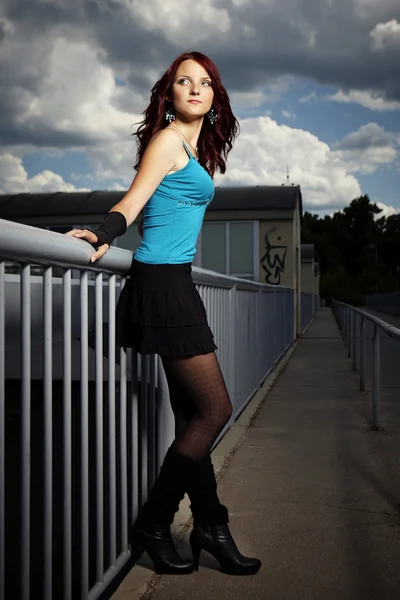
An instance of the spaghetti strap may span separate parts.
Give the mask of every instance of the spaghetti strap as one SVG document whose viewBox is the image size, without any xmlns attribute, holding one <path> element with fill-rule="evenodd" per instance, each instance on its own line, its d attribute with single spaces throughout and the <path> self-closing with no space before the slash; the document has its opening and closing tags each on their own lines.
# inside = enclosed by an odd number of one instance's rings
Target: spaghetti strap
<svg viewBox="0 0 400 600">
<path fill-rule="evenodd" d="M 188 147 L 183 139 L 182 138 L 182 142 L 185 149 L 189 156 L 189 158 L 194 158 Z"/>
<path fill-rule="evenodd" d="M 180 134 L 183 145 L 190 158 L 195 158 L 185 142 L 183 138 L 184 138 L 183 134 L 179 130 L 178 128 L 173 125 L 170 125 L 170 127 L 174 129 Z"/>
</svg>

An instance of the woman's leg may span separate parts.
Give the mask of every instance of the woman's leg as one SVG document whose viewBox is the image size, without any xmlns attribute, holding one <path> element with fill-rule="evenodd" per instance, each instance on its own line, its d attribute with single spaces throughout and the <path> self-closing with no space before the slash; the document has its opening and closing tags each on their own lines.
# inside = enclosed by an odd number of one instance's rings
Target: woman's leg
<svg viewBox="0 0 400 600">
<path fill-rule="evenodd" d="M 217 492 L 217 485 L 214 468 L 212 462 L 210 453 L 209 451 L 204 459 L 194 465 L 196 472 L 195 476 L 189 481 L 186 491 L 189 497 L 191 504 L 191 509 L 195 524 L 210 524 L 227 522 L 228 518 L 227 509 L 220 504 Z M 175 437 L 179 438 L 185 435 L 187 429 L 191 421 L 198 412 L 190 395 L 182 389 L 179 380 L 175 377 L 174 369 L 170 369 L 168 361 L 165 361 L 164 368 L 168 384 L 171 407 L 173 411 L 175 420 Z"/>
<path fill-rule="evenodd" d="M 194 460 L 192 476 L 187 479 L 186 490 L 190 498 L 194 524 L 190 539 L 194 560 L 194 566 L 198 570 L 200 553 L 204 548 L 219 560 L 222 570 L 228 573 L 243 575 L 256 573 L 261 565 L 260 560 L 243 556 L 239 551 L 228 527 L 228 509 L 220 503 L 217 492 L 217 484 L 209 450 L 201 460 Z M 197 373 L 197 377 L 206 379 L 207 385 L 202 380 L 196 391 L 196 378 L 191 377 L 191 370 L 196 370 L 196 364 L 200 361 L 191 361 L 190 369 L 182 368 L 179 361 L 167 359 L 162 360 L 168 383 L 171 403 L 175 418 L 175 432 L 176 438 L 174 445 L 180 443 L 185 449 L 185 439 L 195 431 L 198 436 L 204 431 L 208 432 L 207 443 L 210 450 L 219 427 L 223 424 L 223 418 L 219 422 L 218 405 L 226 402 L 227 392 L 221 394 L 221 383 L 215 373 L 213 364 L 211 371 L 206 369 L 208 365 L 202 362 L 201 367 Z M 208 407 L 210 390 L 217 392 L 214 397 L 216 408 L 213 412 Z M 191 454 L 199 457 L 199 444 L 194 451 L 191 445 Z M 196 402 L 191 396 L 195 393 Z M 225 411 L 221 407 L 221 414 Z"/>
<path fill-rule="evenodd" d="M 166 356 L 161 358 L 169 381 L 173 381 L 173 388 L 178 389 L 180 393 L 191 399 L 195 410 L 193 416 L 189 419 L 186 428 L 181 427 L 179 433 L 172 444 L 175 451 L 195 461 L 200 462 L 206 458 L 218 436 L 231 417 L 232 407 L 216 355 L 212 352 L 207 354 L 188 357 L 182 357 Z"/>
<path fill-rule="evenodd" d="M 190 537 L 195 566 L 198 570 L 200 553 L 204 549 L 216 557 L 225 572 L 240 575 L 255 573 L 261 566 L 260 560 L 247 558 L 240 553 L 228 528 L 228 511 L 219 501 L 217 493 L 217 484 L 210 454 L 210 450 L 230 415 L 232 409 L 220 369 L 215 356 L 207 355 L 190 359 L 163 358 L 163 363 L 168 383 L 171 404 L 175 417 L 175 428 L 176 438 L 165 459 L 158 479 L 149 497 L 150 518 L 162 513 L 172 518 L 179 506 L 180 494 L 188 492 L 195 524 Z M 174 558 L 176 573 L 179 560 Z"/>
</svg>

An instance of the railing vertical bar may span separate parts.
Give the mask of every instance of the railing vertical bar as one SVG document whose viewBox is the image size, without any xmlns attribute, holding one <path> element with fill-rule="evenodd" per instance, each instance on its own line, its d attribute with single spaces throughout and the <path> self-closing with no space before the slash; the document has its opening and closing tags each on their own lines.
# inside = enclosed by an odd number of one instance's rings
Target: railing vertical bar
<svg viewBox="0 0 400 600">
<path fill-rule="evenodd" d="M 374 323 L 373 344 L 373 389 L 372 394 L 373 398 L 372 417 L 372 428 L 375 430 L 379 429 L 380 423 L 380 339 L 378 327 Z"/>
<path fill-rule="evenodd" d="M 122 551 L 126 551 L 128 543 L 128 524 L 127 499 L 128 501 L 127 492 L 127 368 L 126 351 L 120 347 L 120 435 L 120 467 L 121 489 L 121 533 Z"/>
<path fill-rule="evenodd" d="M 89 326 L 88 317 L 88 271 L 83 271 L 80 277 L 80 308 L 81 316 L 80 349 L 81 353 L 80 392 L 81 416 L 81 599 L 86 600 L 89 590 L 89 379 L 88 372 L 89 368 L 88 353 L 88 330 Z"/>
<path fill-rule="evenodd" d="M 153 355 L 149 357 L 150 364 L 149 369 L 149 384 L 148 415 L 148 429 L 150 438 L 149 441 L 149 471 L 148 489 L 150 490 L 154 483 L 156 474 L 156 398 L 156 366 L 157 356 Z"/>
<path fill-rule="evenodd" d="M 109 532 L 110 536 L 109 561 L 109 566 L 115 566 L 117 557 L 116 554 L 116 418 L 115 395 L 115 311 L 116 275 L 114 274 L 109 277 L 108 291 L 109 291 L 109 346 L 108 363 L 108 394 L 109 416 Z"/>
<path fill-rule="evenodd" d="M 103 468 L 104 464 L 103 453 L 103 275 L 101 272 L 96 274 L 95 279 L 95 376 L 96 380 L 95 384 L 96 396 L 96 531 L 97 537 L 96 542 L 96 581 L 100 583 L 103 579 L 104 569 L 104 479 Z"/>
<path fill-rule="evenodd" d="M 53 462 L 52 423 L 53 419 L 52 410 L 52 377 L 53 379 L 52 369 L 52 267 L 47 267 L 44 272 L 43 287 L 43 315 L 44 337 L 44 370 L 43 374 L 44 382 L 44 473 L 45 477 L 44 486 L 44 565 L 44 596 L 45 600 L 52 600 L 53 596 L 52 591 L 52 561 L 53 502 L 52 500 L 53 480 L 52 474 L 53 468 Z"/>
<path fill-rule="evenodd" d="M 5 265 L 3 261 L 0 262 L 0 599 L 4 600 L 5 590 L 5 567 L 4 563 L 5 551 Z"/>
<path fill-rule="evenodd" d="M 233 411 L 231 421 L 233 421 L 237 403 L 236 398 L 237 377 L 236 364 L 236 356 L 237 348 L 236 344 L 237 336 L 236 326 L 237 328 L 236 316 L 237 288 L 235 283 L 229 291 L 229 343 L 229 361 L 230 383 L 230 397 L 233 407 Z"/>
<path fill-rule="evenodd" d="M 229 366 L 229 344 L 228 329 L 229 307 L 229 291 L 226 287 L 224 290 L 224 299 L 223 322 L 223 338 L 222 336 L 223 341 L 224 359 L 224 368 L 228 382 L 230 377 Z"/>
<path fill-rule="evenodd" d="M 141 458 L 141 505 L 143 505 L 147 498 L 148 492 L 148 392 L 148 377 L 149 355 L 143 355 L 141 358 L 141 381 L 140 412 L 140 436 Z"/>
<path fill-rule="evenodd" d="M 365 321 L 362 315 L 360 325 L 360 390 L 365 392 L 365 381 L 366 375 L 365 368 L 366 364 L 365 355 Z"/>
<path fill-rule="evenodd" d="M 63 458 L 64 502 L 63 506 L 64 564 L 64 600 L 71 600 L 72 596 L 72 471 L 72 449 L 71 445 L 72 439 L 72 407 L 71 378 L 71 269 L 66 269 L 63 274 L 63 442 L 64 454 Z"/>
<path fill-rule="evenodd" d="M 22 490 L 21 549 L 21 591 L 23 600 L 29 600 L 30 596 L 30 495 L 31 461 L 31 301 L 30 278 L 30 265 L 22 265 L 21 270 L 21 321 L 22 325 L 21 332 L 22 371 L 21 376 L 22 420 Z"/>
<path fill-rule="evenodd" d="M 139 492 L 138 488 L 139 480 L 139 466 L 138 462 L 139 440 L 138 405 L 138 363 L 136 350 L 132 349 L 131 352 L 131 384 L 130 391 L 131 413 L 131 430 L 132 448 L 131 446 L 132 457 L 131 486 L 132 484 L 131 505 L 131 510 L 130 515 L 132 524 L 138 514 L 139 502 Z"/>
<path fill-rule="evenodd" d="M 127 355 L 126 350 L 121 346 L 119 351 L 120 363 L 120 376 L 119 387 L 120 409 L 120 469 L 121 491 L 120 501 L 121 519 L 121 538 L 122 552 L 127 551 L 128 541 L 128 499 L 127 466 Z M 126 278 L 121 278 L 120 285 L 122 290 L 126 282 Z"/>
<path fill-rule="evenodd" d="M 218 326 L 218 340 L 217 344 L 219 347 L 219 358 L 221 363 L 222 369 L 224 362 L 223 349 L 222 340 L 223 342 L 222 321 L 222 302 L 223 288 L 217 288 L 217 298 L 218 316 L 217 320 Z"/>
<path fill-rule="evenodd" d="M 348 350 L 348 354 L 346 355 L 350 358 L 352 354 L 352 344 L 351 329 L 352 331 L 351 324 L 351 318 L 352 312 L 350 308 L 348 308 L 347 323 L 347 338 L 348 342 L 347 344 Z"/>
<path fill-rule="evenodd" d="M 357 314 L 354 310 L 353 314 L 352 333 L 352 350 L 353 354 L 352 367 L 355 372 L 357 365 L 357 359 L 356 346 L 357 348 L 356 341 L 356 324 Z"/>
</svg>

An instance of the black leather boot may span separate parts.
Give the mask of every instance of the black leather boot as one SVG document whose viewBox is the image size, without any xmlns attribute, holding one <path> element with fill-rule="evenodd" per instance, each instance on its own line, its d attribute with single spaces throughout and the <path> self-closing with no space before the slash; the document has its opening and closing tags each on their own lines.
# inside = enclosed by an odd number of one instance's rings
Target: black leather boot
<svg viewBox="0 0 400 600">
<path fill-rule="evenodd" d="M 199 569 L 199 560 L 202 549 L 208 552 L 220 563 L 221 569 L 224 573 L 236 575 L 248 575 L 256 573 L 261 568 L 261 562 L 257 559 L 244 557 L 238 549 L 234 541 L 228 526 L 229 521 L 227 508 L 220 503 L 217 492 L 217 484 L 210 454 L 205 460 L 197 464 L 197 475 L 191 479 L 188 491 L 194 520 L 194 526 L 190 536 L 190 543 L 192 550 L 195 570 Z"/>
<path fill-rule="evenodd" d="M 131 530 L 130 536 L 132 557 L 135 563 L 145 550 L 152 560 L 154 565 L 155 572 L 159 574 L 185 574 L 193 572 L 193 562 L 182 558 L 177 551 L 171 534 L 170 525 L 162 525 L 142 523 L 138 519 Z"/>
<path fill-rule="evenodd" d="M 171 535 L 170 526 L 179 507 L 180 502 L 184 495 L 188 479 L 195 465 L 194 461 L 176 452 L 170 447 L 165 458 L 158 477 L 150 493 L 146 502 L 140 510 L 138 517 L 131 530 L 130 535 L 131 551 L 132 557 L 135 563 L 145 550 L 152 560 L 156 573 L 175 574 L 193 573 L 193 561 L 184 560 L 177 551 Z"/>
<path fill-rule="evenodd" d="M 201 551 L 204 550 L 213 556 L 220 564 L 222 573 L 234 575 L 251 575 L 257 573 L 261 566 L 261 561 L 255 558 L 249 558 L 242 555 L 238 549 L 229 529 L 228 523 L 219 525 L 205 526 L 198 525 L 194 527 L 190 535 L 190 543 L 192 551 L 195 571 L 199 571 L 199 562 Z"/>
</svg>

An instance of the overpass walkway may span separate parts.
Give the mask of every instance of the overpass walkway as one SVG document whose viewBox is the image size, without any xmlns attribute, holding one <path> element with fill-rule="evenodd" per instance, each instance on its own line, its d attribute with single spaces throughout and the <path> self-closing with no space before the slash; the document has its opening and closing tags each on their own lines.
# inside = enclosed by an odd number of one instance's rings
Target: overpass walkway
<svg viewBox="0 0 400 600">
<path fill-rule="evenodd" d="M 202 553 L 200 572 L 181 577 L 155 576 L 145 566 L 135 566 L 114 594 L 113 600 L 132 600 L 139 597 L 153 600 L 204 599 L 321 600 L 394 600 L 400 597 L 400 419 L 379 431 L 370 430 L 370 393 L 358 391 L 358 377 L 354 374 L 330 308 L 321 310 L 300 340 L 294 353 L 265 397 L 220 478 L 219 487 L 222 500 L 230 509 L 231 529 L 241 550 L 262 559 L 262 568 L 256 576 L 244 578 L 222 575 L 211 557 Z M 186 532 L 181 551 L 190 556 Z M 143 573 L 147 573 L 148 581 L 143 580 Z M 384 425 L 384 409 L 382 405 L 382 421 Z M 142 586 L 136 583 L 142 576 Z M 397 395 L 400 402 L 400 386 Z"/>
</svg>

